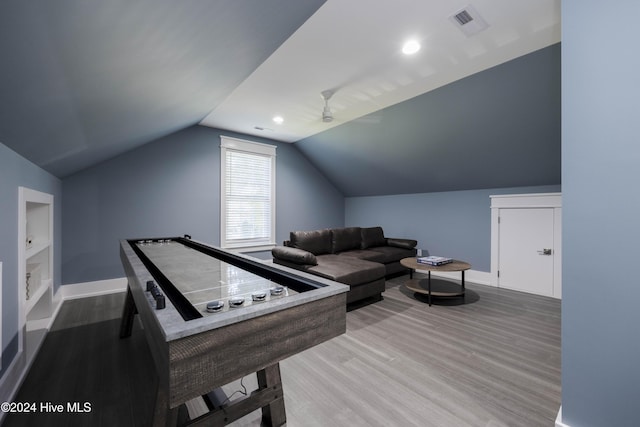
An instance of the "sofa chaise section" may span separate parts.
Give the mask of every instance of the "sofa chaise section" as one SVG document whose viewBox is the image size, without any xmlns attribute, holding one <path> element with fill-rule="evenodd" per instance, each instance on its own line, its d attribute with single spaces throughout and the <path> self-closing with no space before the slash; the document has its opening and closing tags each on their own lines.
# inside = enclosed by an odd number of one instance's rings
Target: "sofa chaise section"
<svg viewBox="0 0 640 427">
<path fill-rule="evenodd" d="M 385 289 L 385 277 L 406 270 L 398 261 L 403 258 L 415 255 L 416 240 L 385 238 L 380 227 L 363 228 L 357 227 L 290 232 L 290 240 L 272 250 L 273 262 L 349 285 L 351 289 L 347 295 L 347 304 L 369 298 L 380 300 Z"/>
<path fill-rule="evenodd" d="M 355 227 L 344 229 L 331 229 L 340 241 L 340 236 L 345 230 L 356 229 L 360 237 L 358 245 L 342 251 L 338 251 L 341 255 L 348 256 L 354 256 L 358 258 L 381 263 L 385 265 L 385 276 L 388 277 L 401 272 L 405 272 L 406 268 L 400 264 L 400 260 L 407 257 L 411 257 L 416 255 L 416 249 L 417 241 L 412 239 L 394 238 L 385 238 L 382 227 L 369 227 L 365 228 Z"/>
</svg>

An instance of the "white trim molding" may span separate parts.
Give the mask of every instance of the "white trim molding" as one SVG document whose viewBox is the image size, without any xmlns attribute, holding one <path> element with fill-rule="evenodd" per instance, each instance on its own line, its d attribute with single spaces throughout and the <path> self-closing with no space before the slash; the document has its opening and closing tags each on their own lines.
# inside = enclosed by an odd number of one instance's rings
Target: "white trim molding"
<svg viewBox="0 0 640 427">
<path fill-rule="evenodd" d="M 492 208 L 562 208 L 561 193 L 529 193 L 527 194 L 492 195 L 490 196 Z"/>
<path fill-rule="evenodd" d="M 563 423 L 562 416 L 562 406 L 560 406 L 555 422 L 555 427 L 571 427 L 568 425 Z"/>
</svg>

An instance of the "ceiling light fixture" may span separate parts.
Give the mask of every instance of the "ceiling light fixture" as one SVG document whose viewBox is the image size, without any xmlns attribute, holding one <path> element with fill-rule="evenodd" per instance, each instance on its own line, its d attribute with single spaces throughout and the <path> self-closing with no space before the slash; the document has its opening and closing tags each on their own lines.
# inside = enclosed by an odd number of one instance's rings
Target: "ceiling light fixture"
<svg viewBox="0 0 640 427">
<path fill-rule="evenodd" d="M 418 41 L 414 40 L 409 40 L 404 44 L 402 48 L 402 52 L 406 55 L 411 55 L 416 53 L 420 50 L 421 46 Z"/>
<path fill-rule="evenodd" d="M 275 116 L 274 118 L 273 116 L 273 121 L 277 124 L 279 125 L 283 123 L 284 122 L 284 118 L 281 116 Z"/>
</svg>

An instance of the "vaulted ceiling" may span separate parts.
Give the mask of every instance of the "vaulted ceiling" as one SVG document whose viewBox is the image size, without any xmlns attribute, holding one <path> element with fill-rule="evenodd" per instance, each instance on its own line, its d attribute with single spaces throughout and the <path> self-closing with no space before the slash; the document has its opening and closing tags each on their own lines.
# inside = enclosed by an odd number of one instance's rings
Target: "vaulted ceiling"
<svg viewBox="0 0 640 427">
<path fill-rule="evenodd" d="M 347 196 L 362 196 L 419 193 L 478 189 L 557 185 L 561 183 L 561 151 L 560 44 L 555 44 L 441 87 L 424 94 L 364 116 L 347 123 L 298 141 L 295 145 Z"/>
<path fill-rule="evenodd" d="M 57 176 L 62 177 L 178 130 L 196 124 L 218 105 L 322 5 L 325 0 L 214 0 L 192 1 L 160 0 L 3 0 L 0 4 L 0 142 Z"/>
<path fill-rule="evenodd" d="M 31 2 L 8 0 L 0 3 L 0 50 L 4 55 L 0 75 L 0 142 L 61 178 L 188 126 L 200 124 L 293 143 L 346 195 L 366 195 L 560 183 L 560 67 L 559 63 L 560 1 L 462 0 L 216 0 L 181 2 L 170 0 L 38 0 Z M 464 8 L 489 24 L 487 29 L 473 36 L 465 35 L 451 17 Z M 409 58 L 399 53 L 401 44 L 410 37 L 422 43 L 422 50 Z M 334 119 L 330 124 L 321 120 L 323 90 L 335 92 L 329 102 Z M 281 126 L 270 121 L 275 114 L 285 118 Z"/>
</svg>

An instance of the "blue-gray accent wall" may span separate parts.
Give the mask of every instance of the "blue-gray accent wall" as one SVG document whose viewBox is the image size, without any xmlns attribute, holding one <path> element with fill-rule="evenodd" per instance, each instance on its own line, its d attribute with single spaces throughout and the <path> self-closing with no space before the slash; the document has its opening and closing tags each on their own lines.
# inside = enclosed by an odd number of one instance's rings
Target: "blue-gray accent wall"
<svg viewBox="0 0 640 427">
<path fill-rule="evenodd" d="M 490 272 L 491 238 L 491 224 L 490 195 L 559 192 L 561 186 L 542 186 L 538 187 L 504 188 L 401 195 L 347 198 L 345 205 L 345 225 L 350 226 L 382 226 L 387 237 L 397 237 L 415 239 L 425 255 L 447 256 L 467 261 L 472 265 L 472 269 L 485 272 Z"/>
<path fill-rule="evenodd" d="M 562 56 L 563 178 L 563 279 L 562 320 L 562 422 L 570 427 L 596 427 L 605 426 L 628 427 L 640 425 L 640 331 L 640 285 L 635 267 L 640 259 L 640 198 L 636 187 L 640 181 L 640 92 L 638 85 L 640 58 L 637 54 L 637 17 L 640 13 L 640 3 L 636 1 L 604 2 L 596 0 L 562 1 L 563 52 Z"/>
<path fill-rule="evenodd" d="M 4 373 L 18 351 L 18 316 L 19 298 L 18 285 L 23 282 L 18 276 L 18 212 L 19 186 L 25 187 L 54 195 L 54 275 L 53 280 L 54 290 L 61 285 L 61 271 L 62 247 L 61 243 L 62 229 L 62 185 L 60 180 L 0 143 L 0 259 L 3 263 L 2 276 L 2 347 L 3 355 L 0 376 Z"/>
<path fill-rule="evenodd" d="M 119 255 L 118 240 L 130 238 L 191 235 L 194 239 L 215 245 L 220 245 L 220 134 L 276 145 L 276 237 L 279 242 L 288 238 L 289 230 L 343 226 L 344 220 L 344 198 L 293 145 L 200 126 L 192 126 L 63 179 L 64 207 L 63 275 L 63 283 L 68 284 L 124 277 Z M 268 254 L 256 254 L 261 258 Z"/>
<path fill-rule="evenodd" d="M 342 193 L 349 197 L 406 194 L 492 188 L 556 185 L 561 184 L 560 44 L 556 44 L 507 62 L 392 106 L 294 143 Z M 339 121 L 339 111 L 334 116 Z"/>
</svg>

